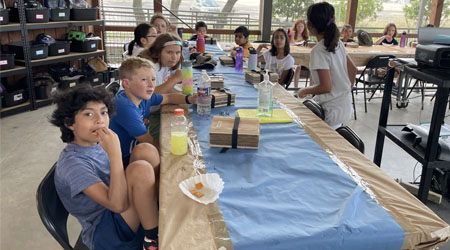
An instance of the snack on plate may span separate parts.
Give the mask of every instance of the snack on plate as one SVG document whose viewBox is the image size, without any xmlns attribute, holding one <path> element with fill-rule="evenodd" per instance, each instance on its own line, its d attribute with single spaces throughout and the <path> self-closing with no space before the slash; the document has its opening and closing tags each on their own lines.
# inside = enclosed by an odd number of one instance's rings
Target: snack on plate
<svg viewBox="0 0 450 250">
<path fill-rule="evenodd" d="M 203 186 L 202 182 L 197 183 L 195 185 L 196 189 L 202 189 L 203 187 Z"/>
<path fill-rule="evenodd" d="M 195 190 L 190 190 L 190 193 L 194 195 L 199 198 L 203 196 L 204 196 L 204 194 Z"/>
</svg>

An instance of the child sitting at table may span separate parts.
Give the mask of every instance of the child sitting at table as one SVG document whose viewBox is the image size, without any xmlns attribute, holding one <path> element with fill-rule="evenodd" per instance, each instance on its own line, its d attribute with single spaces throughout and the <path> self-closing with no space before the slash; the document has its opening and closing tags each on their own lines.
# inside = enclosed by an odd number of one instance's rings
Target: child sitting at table
<svg viewBox="0 0 450 250">
<path fill-rule="evenodd" d="M 345 42 L 343 43 L 350 42 L 354 42 L 353 38 L 353 29 L 351 25 L 349 24 L 344 24 L 341 31 L 340 35 L 342 36 L 341 41 Z"/>
<path fill-rule="evenodd" d="M 271 42 L 271 46 L 270 50 L 266 51 L 260 55 L 261 48 L 266 48 L 269 46 L 267 44 L 263 44 L 259 45 L 257 49 L 258 55 L 258 62 L 265 62 L 267 69 L 278 74 L 279 78 L 278 83 L 283 85 L 288 76 L 290 70 L 294 68 L 294 61 L 293 57 L 289 54 L 290 52 L 289 40 L 287 35 L 284 29 L 280 28 L 273 33 Z"/>
<path fill-rule="evenodd" d="M 149 47 L 154 41 L 157 35 L 157 30 L 151 25 L 144 23 L 142 23 L 137 26 L 134 31 L 134 40 L 129 43 L 128 46 L 127 50 L 123 54 L 124 59 L 137 56 L 140 52 Z"/>
<path fill-rule="evenodd" d="M 177 29 L 178 28 L 174 25 L 171 25 L 169 21 L 161 14 L 163 13 L 155 13 L 152 17 L 150 21 L 150 24 L 154 26 L 156 29 L 158 34 L 163 34 L 169 32 L 181 39 L 178 34 Z"/>
<path fill-rule="evenodd" d="M 103 88 L 94 88 L 89 85 L 79 85 L 55 96 L 54 100 L 57 106 L 51 117 L 51 123 L 60 128 L 61 139 L 68 144 L 61 153 L 55 168 L 54 182 L 57 193 L 66 210 L 78 220 L 82 227 L 81 237 L 85 245 L 90 249 L 158 249 L 158 216 L 157 199 L 154 167 L 159 167 L 160 160 L 157 150 L 149 144 L 141 144 L 132 151 L 132 158 L 135 154 L 146 155 L 147 160 L 131 161 L 125 172 L 123 166 L 119 138 L 112 130 L 108 129 L 111 114 L 115 111 L 111 95 Z"/>
<path fill-rule="evenodd" d="M 376 45 L 398 45 L 398 43 L 396 39 L 395 38 L 397 34 L 397 31 L 396 26 L 394 23 L 391 23 L 387 24 L 384 30 L 384 36 L 381 37 L 377 39 L 374 43 Z"/>
<path fill-rule="evenodd" d="M 188 40 L 192 41 L 196 41 L 199 33 L 203 35 L 204 38 L 210 37 L 207 34 L 207 26 L 205 22 L 201 21 L 200 21 L 195 24 L 195 28 L 196 34 L 195 34 Z"/>
<path fill-rule="evenodd" d="M 309 35 L 307 27 L 306 29 L 306 24 L 303 18 L 298 18 L 292 27 L 293 36 L 292 37 L 292 42 L 297 45 L 305 45 L 305 44 L 309 39 Z M 298 83 L 301 75 L 301 71 L 309 71 L 309 69 L 305 66 L 298 64 L 295 69 L 294 80 L 294 87 L 298 89 Z"/>
<path fill-rule="evenodd" d="M 244 26 L 238 26 L 240 27 L 236 28 L 234 32 L 235 36 L 235 42 L 238 46 L 234 48 L 231 52 L 231 56 L 235 56 L 236 54 L 236 49 L 238 49 L 240 47 L 244 48 L 243 49 L 243 57 L 246 58 L 248 57 L 250 52 L 248 48 L 253 47 L 251 43 L 249 43 L 249 30 Z"/>
<path fill-rule="evenodd" d="M 159 149 L 159 142 L 151 135 L 147 132 L 149 125 L 150 108 L 155 105 L 170 104 L 197 103 L 197 96 L 187 96 L 178 93 L 164 94 L 158 94 L 154 93 L 156 76 L 155 67 L 151 61 L 138 57 L 126 59 L 122 64 L 119 69 L 120 78 L 122 82 L 123 89 L 118 92 L 114 99 L 116 107 L 116 114 L 112 116 L 111 120 L 110 127 L 119 136 L 122 153 L 122 158 L 125 164 L 129 161 L 133 160 L 131 153 L 133 147 L 140 143 L 148 142 Z"/>
<path fill-rule="evenodd" d="M 339 31 L 335 23 L 334 8 L 330 3 L 322 2 L 309 6 L 307 13 L 307 26 L 311 34 L 317 37 L 318 43 L 311 49 L 310 64 L 309 66 L 312 76 L 311 86 L 300 89 L 298 93 L 299 98 L 303 98 L 307 95 L 315 95 L 314 99 L 321 105 L 324 110 L 325 116 L 325 122 L 334 129 L 340 127 L 343 123 L 351 118 L 352 110 L 352 101 L 351 92 L 356 74 L 356 66 L 347 54 L 343 43 L 339 39 Z"/>
</svg>

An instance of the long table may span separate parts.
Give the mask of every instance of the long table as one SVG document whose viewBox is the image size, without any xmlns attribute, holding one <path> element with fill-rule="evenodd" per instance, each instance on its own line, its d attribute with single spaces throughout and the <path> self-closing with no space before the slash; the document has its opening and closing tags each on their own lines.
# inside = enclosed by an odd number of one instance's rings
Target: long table
<svg viewBox="0 0 450 250">
<path fill-rule="evenodd" d="M 161 129 L 160 133 L 161 151 L 159 236 L 161 249 L 272 249 L 394 249 L 431 248 L 443 245 L 450 235 L 450 226 L 409 193 L 300 103 L 299 99 L 293 97 L 277 84 L 274 96 L 278 106 L 285 109 L 295 121 L 290 124 L 267 124 L 261 126 L 260 148 L 256 150 L 232 149 L 225 153 L 220 153 L 220 149 L 209 147 L 209 125 L 213 115 L 233 115 L 236 108 L 256 108 L 256 88 L 245 82 L 242 73 L 224 74 L 225 86 L 236 93 L 236 106 L 213 109 L 211 116 L 199 116 L 186 105 L 182 105 L 191 125 L 189 133 L 189 153 L 184 156 L 174 156 L 170 153 L 170 121 L 174 110 L 179 105 L 163 105 L 161 112 Z M 224 178 L 225 187 L 218 201 L 205 206 L 186 197 L 177 186 L 185 179 L 203 172 L 217 172 Z"/>
</svg>

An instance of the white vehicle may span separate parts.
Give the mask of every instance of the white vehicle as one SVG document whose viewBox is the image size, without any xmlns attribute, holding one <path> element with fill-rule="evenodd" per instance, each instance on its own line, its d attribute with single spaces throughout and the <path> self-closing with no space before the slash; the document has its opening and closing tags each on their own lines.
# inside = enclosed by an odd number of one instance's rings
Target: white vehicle
<svg viewBox="0 0 450 250">
<path fill-rule="evenodd" d="M 219 12 L 222 10 L 214 0 L 195 0 L 195 1 L 194 5 L 190 8 L 191 11 L 208 12 Z"/>
</svg>

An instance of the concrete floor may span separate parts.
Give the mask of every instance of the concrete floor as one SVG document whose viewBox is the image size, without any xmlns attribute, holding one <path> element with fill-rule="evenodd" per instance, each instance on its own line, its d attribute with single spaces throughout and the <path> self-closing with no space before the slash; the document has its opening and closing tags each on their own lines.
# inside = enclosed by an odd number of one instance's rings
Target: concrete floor
<svg viewBox="0 0 450 250">
<path fill-rule="evenodd" d="M 60 139 L 60 132 L 47 121 L 54 107 L 48 106 L 37 110 L 23 113 L 0 119 L 1 139 L 0 194 L 0 250 L 31 249 L 61 249 L 57 243 L 47 231 L 43 225 L 38 215 L 35 202 L 35 192 L 41 180 L 56 160 L 64 145 Z M 381 99 L 376 99 L 368 104 L 368 113 L 364 113 L 363 100 L 362 94 L 358 94 L 356 98 L 358 120 L 351 120 L 347 124 L 357 132 L 365 143 L 366 150 L 365 154 L 369 159 L 373 159 L 377 126 L 378 122 Z M 401 179 L 406 182 L 414 181 L 413 172 L 416 161 L 387 139 L 381 168 L 394 178 Z M 431 98 L 426 97 L 424 110 L 420 111 L 420 98 L 412 99 L 407 109 L 398 109 L 394 107 L 389 118 L 389 123 L 401 124 L 406 122 L 417 123 L 430 120 L 433 102 L 429 102 Z M 442 218 L 450 224 L 450 206 L 447 198 L 442 205 L 428 205 Z M 80 226 L 74 218 L 69 218 L 68 229 L 71 240 L 75 241 L 80 231 Z M 415 178 L 420 175 L 421 167 L 417 166 L 415 173 Z M 450 123 L 449 110 L 447 109 L 446 123 Z M 448 243 L 440 249 L 450 249 L 450 243 Z"/>
</svg>

